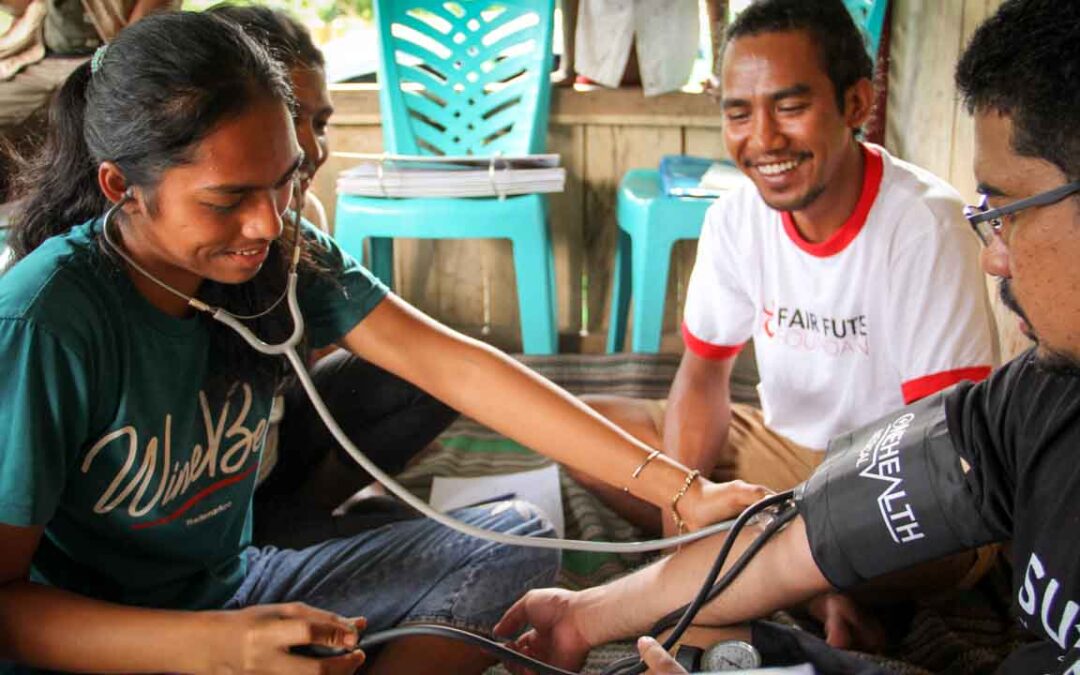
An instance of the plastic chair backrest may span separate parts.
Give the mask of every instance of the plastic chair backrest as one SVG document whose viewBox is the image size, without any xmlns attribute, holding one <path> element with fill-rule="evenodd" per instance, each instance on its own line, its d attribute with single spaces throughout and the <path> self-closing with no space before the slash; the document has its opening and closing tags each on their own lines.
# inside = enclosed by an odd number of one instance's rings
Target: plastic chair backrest
<svg viewBox="0 0 1080 675">
<path fill-rule="evenodd" d="M 375 0 L 375 11 L 380 40 L 379 84 L 384 146 L 389 153 L 431 155 L 474 155 L 539 153 L 545 150 L 550 97 L 551 47 L 554 0 Z"/>
<path fill-rule="evenodd" d="M 868 51 L 872 60 L 876 60 L 881 37 L 888 0 L 844 0 L 845 5 L 854 18 L 856 24 L 862 31 L 868 43 Z"/>
</svg>

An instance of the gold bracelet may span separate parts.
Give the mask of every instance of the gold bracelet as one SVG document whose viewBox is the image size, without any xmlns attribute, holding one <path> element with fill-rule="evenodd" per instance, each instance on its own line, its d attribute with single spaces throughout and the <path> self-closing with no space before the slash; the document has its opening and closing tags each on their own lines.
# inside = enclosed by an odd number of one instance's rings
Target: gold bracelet
<svg viewBox="0 0 1080 675">
<path fill-rule="evenodd" d="M 681 498 L 685 495 L 692 483 L 700 474 L 699 470 L 694 469 L 688 473 L 684 482 L 673 498 L 671 506 L 674 522 L 677 530 L 677 534 L 681 534 L 685 528 L 685 523 L 679 514 L 677 509 L 677 505 Z"/>
<path fill-rule="evenodd" d="M 661 454 L 660 450 L 653 450 L 643 461 L 643 462 L 636 467 L 631 476 L 633 479 L 637 479 L 648 463 Z M 628 485 L 624 485 L 622 489 L 623 492 L 629 494 L 630 492 Z"/>
<path fill-rule="evenodd" d="M 631 475 L 633 479 L 637 479 L 646 466 L 654 459 L 662 453 L 658 450 L 653 450 L 643 461 L 640 465 L 638 465 Z"/>
</svg>

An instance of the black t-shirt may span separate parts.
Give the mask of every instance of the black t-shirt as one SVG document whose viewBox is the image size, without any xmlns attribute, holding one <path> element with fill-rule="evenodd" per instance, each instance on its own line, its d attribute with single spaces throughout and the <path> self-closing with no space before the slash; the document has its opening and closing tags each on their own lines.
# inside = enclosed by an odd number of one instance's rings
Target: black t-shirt
<svg viewBox="0 0 1080 675">
<path fill-rule="evenodd" d="M 1005 669 L 1010 673 L 1061 673 L 1080 675 L 1080 376 L 1048 372 L 1036 365 L 1032 350 L 1012 361 L 979 385 L 961 385 L 950 394 L 947 403 L 949 430 L 959 453 L 972 466 L 966 476 L 987 526 L 1004 540 L 1013 541 L 1014 583 L 1021 624 L 1050 643 L 1038 648 L 1023 650 L 1011 656 Z"/>
</svg>

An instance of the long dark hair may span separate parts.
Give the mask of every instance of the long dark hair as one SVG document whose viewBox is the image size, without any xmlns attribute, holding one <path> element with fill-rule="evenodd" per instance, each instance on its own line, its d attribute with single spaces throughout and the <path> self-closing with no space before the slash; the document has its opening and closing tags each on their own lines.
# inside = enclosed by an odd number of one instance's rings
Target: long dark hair
<svg viewBox="0 0 1080 675">
<path fill-rule="evenodd" d="M 103 214 L 109 205 L 97 183 L 97 167 L 106 160 L 117 164 L 129 186 L 139 186 L 153 211 L 155 190 L 164 171 L 189 162 L 198 143 L 223 121 L 268 98 L 293 107 L 292 92 L 286 72 L 267 50 L 232 23 L 210 15 L 190 12 L 174 12 L 153 15 L 123 30 L 105 51 L 73 72 L 61 88 L 49 111 L 49 131 L 43 152 L 25 168 L 18 181 L 27 200 L 14 220 L 11 242 L 16 261 L 29 254 L 46 239 Z M 199 290 L 202 299 L 240 314 L 251 314 L 266 308 L 284 287 L 287 256 L 281 249 L 291 241 L 275 241 L 263 270 L 250 282 L 235 285 L 204 282 Z M 276 381 L 282 370 L 282 360 L 260 357 L 227 328 L 211 320 L 212 339 L 227 368 L 218 370 L 217 383 L 228 385 L 238 375 L 259 384 Z M 264 339 L 275 340 L 289 333 L 291 323 L 283 303 L 277 310 L 250 324 Z"/>
<path fill-rule="evenodd" d="M 323 68 L 325 64 L 323 54 L 315 45 L 307 28 L 285 11 L 261 5 L 243 5 L 230 2 L 224 2 L 209 8 L 207 12 L 228 20 L 242 27 L 247 34 L 259 41 L 270 50 L 271 54 L 287 68 Z"/>
</svg>

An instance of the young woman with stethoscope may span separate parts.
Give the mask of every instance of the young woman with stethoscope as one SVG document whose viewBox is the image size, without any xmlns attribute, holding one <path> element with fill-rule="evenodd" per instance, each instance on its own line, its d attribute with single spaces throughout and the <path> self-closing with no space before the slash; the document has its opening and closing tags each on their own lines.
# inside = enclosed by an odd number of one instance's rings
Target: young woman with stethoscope
<svg viewBox="0 0 1080 675">
<path fill-rule="evenodd" d="M 64 85 L 52 111 L 51 137 L 12 239 L 18 261 L 0 280 L 0 427 L 7 431 L 0 462 L 0 659 L 52 669 L 139 672 L 352 672 L 363 657 L 360 653 L 315 662 L 289 652 L 289 647 L 308 643 L 352 645 L 361 613 L 375 626 L 434 620 L 482 631 L 490 628 L 510 602 L 530 587 L 549 583 L 557 561 L 551 552 L 483 543 L 422 520 L 296 550 L 250 549 L 250 505 L 271 399 L 284 365 L 256 353 L 230 329 L 192 309 L 183 295 L 252 319 L 244 324 L 269 343 L 286 338 L 294 330 L 283 297 L 295 236 L 304 238 L 297 287 L 309 347 L 337 344 L 422 388 L 461 412 L 559 461 L 628 489 L 693 527 L 729 517 L 761 496 L 761 490 L 740 484 L 712 485 L 632 439 L 559 389 L 505 356 L 432 321 L 390 294 L 328 238 L 305 225 L 297 236 L 287 227 L 294 180 L 303 160 L 293 128 L 289 87 L 281 67 L 237 28 L 212 16 L 178 13 L 153 16 L 131 27 Z M 437 651 L 401 641 L 378 656 L 370 672 L 415 672 L 432 662 L 451 672 L 480 671 L 487 660 L 470 649 L 440 644 Z M 487 529 L 542 536 L 549 526 L 528 506 L 513 502 L 463 511 L 458 518 Z M 101 214 L 119 202 L 110 234 L 117 252 L 103 238 Z"/>
</svg>

